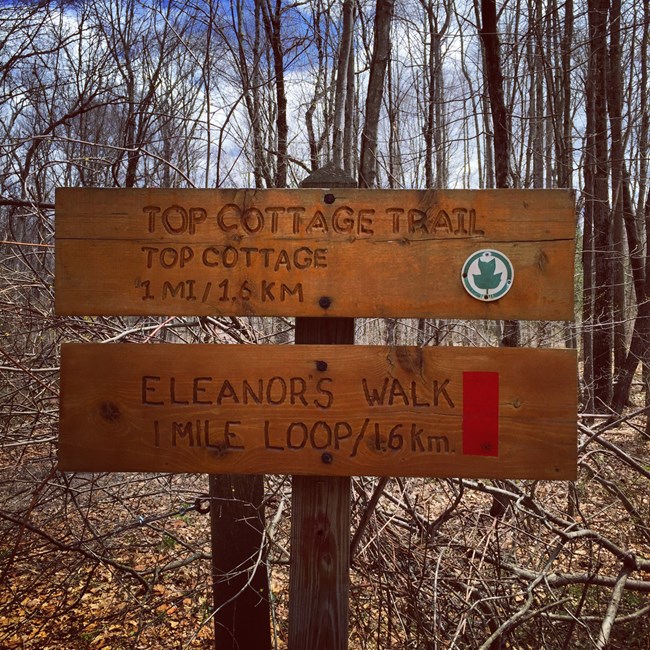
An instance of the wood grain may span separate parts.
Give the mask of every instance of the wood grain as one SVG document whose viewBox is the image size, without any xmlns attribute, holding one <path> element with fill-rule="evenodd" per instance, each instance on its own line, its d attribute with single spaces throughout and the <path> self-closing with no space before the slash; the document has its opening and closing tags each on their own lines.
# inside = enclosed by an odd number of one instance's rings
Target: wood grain
<svg viewBox="0 0 650 650">
<path fill-rule="evenodd" d="M 349 621 L 351 477 L 345 476 L 309 476 L 293 475 L 292 480 L 291 507 L 291 557 L 289 593 L 288 647 L 293 648 L 309 648 L 313 650 L 347 650 Z M 331 318 L 296 317 L 294 343 L 300 345 L 353 345 L 355 337 L 354 318 L 337 317 Z M 356 187 L 356 182 L 342 170 L 330 165 L 312 174 L 301 182 L 301 188 L 318 187 L 326 177 L 329 187 Z M 319 372 L 326 371 L 321 361 Z"/>
<path fill-rule="evenodd" d="M 235 315 L 369 317 L 374 316 L 573 320 L 573 284 L 575 213 L 573 193 L 562 190 L 486 190 L 474 191 L 362 190 L 341 188 L 326 190 L 159 190 L 59 189 L 56 198 L 56 311 L 63 315 Z M 508 256 L 516 268 L 512 290 L 497 302 L 483 303 L 467 295 L 460 281 L 461 267 L 469 255 L 483 248 L 495 248 Z"/>
<path fill-rule="evenodd" d="M 213 594 L 215 625 L 215 650 L 239 650 L 243 648 L 254 648 L 258 650 L 268 650 L 272 649 L 267 566 L 259 560 L 259 549 L 263 547 L 265 536 L 264 502 L 264 482 L 262 476 L 240 475 L 210 475 L 209 480 Z"/>
<path fill-rule="evenodd" d="M 340 650 L 348 647 L 350 544 L 349 540 L 351 488 L 349 477 L 315 476 L 293 476 L 292 481 L 292 507 L 289 630 L 289 647 L 317 650 Z"/>
<path fill-rule="evenodd" d="M 61 420 L 59 450 L 60 469 L 70 471 L 173 471 L 178 472 L 412 476 L 559 479 L 576 478 L 576 352 L 544 349 L 398 348 L 350 346 L 208 346 L 71 344 L 62 346 Z M 499 376 L 498 411 L 498 456 L 463 454 L 463 372 L 496 372 Z M 383 404 L 369 404 L 375 391 L 380 397 L 383 389 Z"/>
</svg>

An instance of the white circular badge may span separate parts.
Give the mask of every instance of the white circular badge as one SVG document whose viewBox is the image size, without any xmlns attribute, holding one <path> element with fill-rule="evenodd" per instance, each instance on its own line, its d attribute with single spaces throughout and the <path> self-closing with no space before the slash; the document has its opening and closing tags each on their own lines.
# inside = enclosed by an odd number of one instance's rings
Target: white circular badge
<svg viewBox="0 0 650 650">
<path fill-rule="evenodd" d="M 496 250 L 490 249 L 482 249 L 469 256 L 462 267 L 461 278 L 464 288 L 473 298 L 483 301 L 494 301 L 503 297 L 512 287 L 514 276 L 514 270 L 512 264 L 506 255 Z"/>
</svg>

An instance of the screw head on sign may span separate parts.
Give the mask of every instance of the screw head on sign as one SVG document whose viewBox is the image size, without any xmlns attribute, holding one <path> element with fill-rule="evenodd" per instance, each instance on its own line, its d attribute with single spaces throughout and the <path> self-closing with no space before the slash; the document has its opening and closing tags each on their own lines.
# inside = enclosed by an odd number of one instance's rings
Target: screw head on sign
<svg viewBox="0 0 650 650">
<path fill-rule="evenodd" d="M 321 459 L 324 464 L 330 464 L 333 462 L 333 458 L 331 454 L 327 452 L 326 452 L 322 454 Z"/>
<path fill-rule="evenodd" d="M 326 296 L 324 296 L 319 299 L 319 304 L 321 308 L 326 309 L 330 307 L 331 303 L 331 299 Z"/>
<path fill-rule="evenodd" d="M 323 372 L 327 370 L 328 366 L 327 362 L 321 360 L 317 360 L 319 361 L 316 361 L 316 367 L 318 371 Z"/>
<path fill-rule="evenodd" d="M 335 202 L 335 198 L 334 194 L 329 193 L 324 196 L 324 202 L 327 204 L 332 204 Z"/>
</svg>

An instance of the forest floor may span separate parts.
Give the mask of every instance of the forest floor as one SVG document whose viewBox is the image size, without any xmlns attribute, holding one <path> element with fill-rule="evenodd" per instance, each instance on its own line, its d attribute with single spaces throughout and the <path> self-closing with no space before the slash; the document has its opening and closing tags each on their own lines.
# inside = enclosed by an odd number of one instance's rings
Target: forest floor
<svg viewBox="0 0 650 650">
<path fill-rule="evenodd" d="M 5 450 L 0 457 L 0 472 L 14 472 L 15 493 L 2 495 L 6 513 L 17 512 L 22 499 L 23 517 L 1 521 L 0 566 L 2 585 L 0 592 L 0 648 L 39 650 L 141 650 L 157 648 L 214 648 L 211 609 L 209 518 L 192 507 L 207 491 L 207 477 L 194 475 L 131 477 L 124 475 L 80 475 L 67 479 L 47 469 L 53 465 L 39 445 L 18 450 Z M 597 459 L 594 452 L 581 459 L 580 479 L 575 486 L 579 498 L 577 515 L 594 530 L 641 557 L 650 558 L 650 496 L 644 476 L 609 457 Z M 367 549 L 380 542 L 368 538 L 351 572 L 351 648 L 418 648 L 397 625 L 387 633 L 381 620 L 386 603 L 377 598 L 378 580 L 391 583 L 390 573 L 378 579 Z M 274 537 L 275 545 L 271 552 L 270 579 L 275 648 L 287 647 L 289 515 L 284 514 Z M 632 617 L 616 626 L 608 649 L 644 650 L 650 647 L 650 616 L 637 615 L 650 605 L 649 593 L 627 590 L 620 611 Z M 593 648 L 593 637 L 611 597 L 611 588 L 588 591 L 575 584 L 564 589 L 565 611 L 581 611 L 585 621 L 594 616 L 594 625 L 577 632 L 571 648 Z M 486 493 L 467 491 L 455 523 L 476 526 L 476 546 L 491 544 L 496 530 L 497 543 L 508 546 L 508 529 L 517 523 L 504 517 L 500 543 L 497 525 L 489 515 L 491 499 Z M 558 557 L 552 569 L 556 572 L 617 575 L 619 568 L 616 559 L 585 543 Z M 638 431 L 646 425 L 643 417 L 607 432 L 607 439 L 650 470 L 650 444 Z M 377 511 L 378 524 L 373 535 L 386 535 L 395 556 L 407 551 L 396 507 L 389 502 Z M 560 512 L 567 511 L 567 482 L 528 484 L 539 501 Z M 429 518 L 434 519 L 450 504 L 440 497 L 440 481 L 417 479 L 420 503 L 429 503 Z M 555 648 L 536 636 L 539 629 L 533 626 L 511 637 L 503 647 L 524 649 Z M 441 562 L 454 548 L 443 534 L 440 548 L 431 545 L 429 563 Z M 530 567 L 525 549 L 511 547 L 508 562 Z M 289 482 L 285 480 L 273 488 L 289 502 Z M 453 560 L 444 570 L 468 571 Z M 649 573 L 635 572 L 633 580 L 650 581 Z M 434 647 L 451 648 L 441 639 Z M 594 472 L 601 472 L 601 482 L 594 482 Z M 557 625 L 568 625 L 559 615 Z"/>
</svg>

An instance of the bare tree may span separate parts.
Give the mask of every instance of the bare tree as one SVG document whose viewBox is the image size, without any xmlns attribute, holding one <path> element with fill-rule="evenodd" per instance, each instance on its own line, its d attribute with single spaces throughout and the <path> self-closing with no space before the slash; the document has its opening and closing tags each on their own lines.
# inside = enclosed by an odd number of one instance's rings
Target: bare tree
<svg viewBox="0 0 650 650">
<path fill-rule="evenodd" d="M 60 318 L 52 311 L 56 186 L 273 186 L 285 172 L 286 184 L 330 159 L 336 142 L 345 166 L 372 186 L 416 187 L 575 186 L 578 191 L 577 234 L 582 246 L 576 281 L 582 330 L 580 377 L 586 395 L 578 421 L 578 478 L 576 483 L 360 477 L 353 481 L 350 646 L 364 648 L 612 647 L 645 650 L 650 633 L 648 610 L 650 555 L 648 488 L 650 297 L 649 95 L 650 3 L 646 0 L 491 3 L 435 3 L 424 0 L 346 4 L 349 32 L 339 2 L 314 0 L 303 3 L 105 0 L 98 2 L 13 2 L 0 5 L 0 535 L 0 647 L 214 647 L 215 631 L 232 625 L 233 612 L 250 596 L 263 623 L 244 623 L 281 646 L 287 637 L 290 483 L 280 475 L 251 480 L 220 476 L 212 493 L 206 475 L 62 474 L 56 470 L 60 341 L 257 344 L 291 338 L 291 320 L 251 318 Z M 357 320 L 357 339 L 370 344 L 500 345 L 502 330 L 488 321 L 390 320 Z M 519 323 L 522 344 L 562 347 L 568 334 L 564 324 Z M 212 559 L 236 549 L 247 570 L 212 572 Z M 613 320 L 625 321 L 624 353 L 613 367 Z M 221 526 L 213 535 L 207 513 L 211 502 L 221 504 Z M 215 575 L 228 603 L 217 612 L 210 594 Z M 616 283 L 626 292 L 615 316 L 611 303 Z M 284 76 L 285 116 L 281 114 L 277 70 Z M 612 234 L 615 218 L 624 227 L 622 247 Z M 365 126 L 362 157 L 358 156 L 359 130 Z M 271 576 L 267 601 L 264 577 Z"/>
<path fill-rule="evenodd" d="M 366 99 L 365 121 L 361 139 L 359 178 L 359 187 L 373 187 L 377 177 L 377 139 L 386 71 L 390 55 L 390 31 L 394 7 L 394 0 L 377 0 L 374 33 L 374 41 Z"/>
<path fill-rule="evenodd" d="M 594 371 L 593 382 L 595 405 L 597 409 L 607 408 L 612 399 L 612 351 L 613 347 L 612 328 L 612 232 L 609 211 L 607 117 L 606 99 L 607 95 L 606 75 L 607 71 L 607 60 L 606 27 L 609 3 L 599 0 L 590 0 L 588 4 L 589 10 L 590 52 L 588 86 L 587 91 L 591 97 L 588 113 L 588 132 L 591 144 L 587 149 L 588 162 L 592 183 L 587 189 L 586 201 L 592 216 L 593 230 L 593 255 L 595 295 L 591 317 L 593 321 L 592 350 Z"/>
<path fill-rule="evenodd" d="M 343 159 L 345 126 L 348 86 L 348 74 L 350 70 L 350 63 L 353 58 L 353 33 L 354 9 L 352 0 L 344 0 L 342 12 L 343 16 L 343 23 L 339 46 L 339 52 L 336 77 L 336 83 L 334 113 L 333 144 L 332 150 L 333 154 L 333 163 L 340 168 L 344 167 Z M 350 161 L 346 159 L 347 169 L 349 172 Z"/>
<path fill-rule="evenodd" d="M 484 76 L 488 91 L 493 130 L 495 176 L 497 188 L 506 188 L 510 186 L 510 133 L 509 122 L 505 104 L 496 8 L 496 0 L 481 0 L 481 26 L 480 33 L 483 46 L 485 71 Z M 509 347 L 516 347 L 519 343 L 519 324 L 514 321 L 504 321 L 502 344 Z"/>
</svg>

